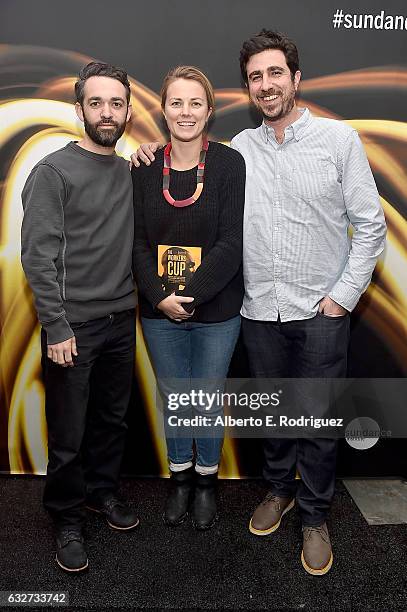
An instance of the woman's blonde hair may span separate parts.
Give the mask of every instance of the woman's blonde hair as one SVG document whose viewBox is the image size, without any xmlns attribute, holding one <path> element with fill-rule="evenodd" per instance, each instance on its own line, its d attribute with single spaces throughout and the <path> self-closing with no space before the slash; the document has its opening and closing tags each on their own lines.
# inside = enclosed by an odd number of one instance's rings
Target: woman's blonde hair
<svg viewBox="0 0 407 612">
<path fill-rule="evenodd" d="M 215 106 L 215 98 L 212 84 L 204 73 L 196 67 L 187 65 L 188 66 L 179 66 L 170 70 L 164 79 L 161 89 L 160 95 L 161 97 L 161 106 L 164 111 L 168 88 L 171 83 L 176 80 L 179 79 L 193 80 L 201 84 L 205 91 L 209 108 L 211 108 L 213 113 Z"/>
</svg>

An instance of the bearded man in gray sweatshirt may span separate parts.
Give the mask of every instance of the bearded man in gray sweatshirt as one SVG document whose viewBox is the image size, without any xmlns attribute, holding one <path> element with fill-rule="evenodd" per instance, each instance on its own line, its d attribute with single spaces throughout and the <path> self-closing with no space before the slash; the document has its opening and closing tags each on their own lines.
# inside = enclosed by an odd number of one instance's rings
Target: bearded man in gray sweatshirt
<svg viewBox="0 0 407 612">
<path fill-rule="evenodd" d="M 75 85 L 76 111 L 85 128 L 84 137 L 45 157 L 32 170 L 23 189 L 22 264 L 33 293 L 39 320 L 42 326 L 42 358 L 48 431 L 48 462 L 44 504 L 55 524 L 57 547 L 56 559 L 59 566 L 68 572 L 79 572 L 89 567 L 82 531 L 86 508 L 103 514 L 111 528 L 126 531 L 137 526 L 138 520 L 133 510 L 116 496 L 126 431 L 125 417 L 129 402 L 134 366 L 135 329 L 135 297 L 131 269 L 133 234 L 132 182 L 127 162 L 115 154 L 115 146 L 131 116 L 129 80 L 125 71 L 106 64 L 92 62 L 83 68 Z"/>
</svg>

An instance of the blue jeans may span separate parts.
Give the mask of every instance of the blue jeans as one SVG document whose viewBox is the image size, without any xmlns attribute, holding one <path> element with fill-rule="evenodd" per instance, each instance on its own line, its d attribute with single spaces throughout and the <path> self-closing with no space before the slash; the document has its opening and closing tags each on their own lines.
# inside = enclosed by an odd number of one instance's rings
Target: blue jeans
<svg viewBox="0 0 407 612">
<path fill-rule="evenodd" d="M 158 382 L 162 379 L 206 379 L 205 391 L 208 391 L 208 385 L 213 387 L 212 391 L 223 391 L 223 386 L 240 330 L 240 314 L 226 321 L 215 323 L 183 322 L 178 323 L 165 319 L 154 319 L 142 318 L 143 333 L 151 356 Z M 168 418 L 165 418 L 165 424 L 168 458 L 171 463 L 180 464 L 190 462 L 193 457 L 193 430 L 189 429 L 189 434 L 184 431 L 178 436 L 173 431 L 169 434 Z M 223 435 L 219 435 L 219 427 L 213 436 L 195 438 L 196 456 L 196 465 L 208 467 L 219 464 L 223 441 Z M 189 406 L 179 406 L 175 414 L 186 419 L 206 412 L 198 406 L 195 407 Z M 210 413 L 212 419 L 223 413 L 223 406 L 214 406 Z M 164 393 L 168 396 L 169 389 L 167 380 Z M 166 407 L 164 417 L 168 417 L 169 411 Z"/>
</svg>

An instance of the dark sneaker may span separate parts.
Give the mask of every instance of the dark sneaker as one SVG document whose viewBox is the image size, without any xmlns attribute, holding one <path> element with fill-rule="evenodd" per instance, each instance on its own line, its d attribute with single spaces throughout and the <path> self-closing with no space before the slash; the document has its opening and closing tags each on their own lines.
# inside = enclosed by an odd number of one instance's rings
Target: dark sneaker
<svg viewBox="0 0 407 612">
<path fill-rule="evenodd" d="M 261 536 L 267 535 L 277 530 L 280 525 L 282 516 L 294 507 L 294 499 L 279 497 L 269 492 L 256 509 L 249 523 L 249 529 L 251 533 Z"/>
<path fill-rule="evenodd" d="M 324 575 L 331 569 L 333 561 L 333 557 L 331 545 L 326 523 L 318 527 L 303 527 L 303 549 L 301 555 L 301 559 L 303 567 L 309 574 L 316 575 Z"/>
<path fill-rule="evenodd" d="M 216 499 L 217 472 L 214 474 L 202 475 L 196 474 L 195 492 L 192 509 L 192 519 L 194 527 L 198 530 L 206 530 L 212 527 L 215 523 L 218 517 Z"/>
<path fill-rule="evenodd" d="M 66 572 L 80 572 L 86 570 L 88 567 L 88 561 L 81 529 L 78 527 L 65 527 L 57 530 L 56 537 L 56 543 L 57 547 L 56 556 L 56 560 L 59 566 Z"/>
<path fill-rule="evenodd" d="M 109 526 L 114 529 L 126 531 L 133 529 L 138 526 L 139 521 L 134 510 L 127 504 L 116 496 L 112 495 L 100 502 L 88 501 L 86 505 L 88 510 L 104 515 Z"/>
<path fill-rule="evenodd" d="M 163 519 L 166 524 L 170 526 L 175 526 L 182 523 L 187 516 L 194 484 L 195 472 L 194 467 L 189 468 L 178 472 L 171 472 L 170 485 L 170 490 L 166 501 Z"/>
</svg>

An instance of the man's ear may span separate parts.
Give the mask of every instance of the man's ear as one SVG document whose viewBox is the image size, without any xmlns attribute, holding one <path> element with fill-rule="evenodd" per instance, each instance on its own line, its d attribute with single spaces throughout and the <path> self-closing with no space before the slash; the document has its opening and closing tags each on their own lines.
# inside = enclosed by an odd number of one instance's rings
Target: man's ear
<svg viewBox="0 0 407 612">
<path fill-rule="evenodd" d="M 299 70 L 295 72 L 294 79 L 294 85 L 296 91 L 298 89 L 301 78 L 301 73 Z"/>
<path fill-rule="evenodd" d="M 76 102 L 75 106 L 75 110 L 78 117 L 82 122 L 84 122 L 84 118 L 83 111 L 81 104 L 78 102 Z"/>
<path fill-rule="evenodd" d="M 132 108 L 131 104 L 128 104 L 126 119 L 126 123 L 129 122 L 130 119 L 132 115 Z"/>
</svg>

